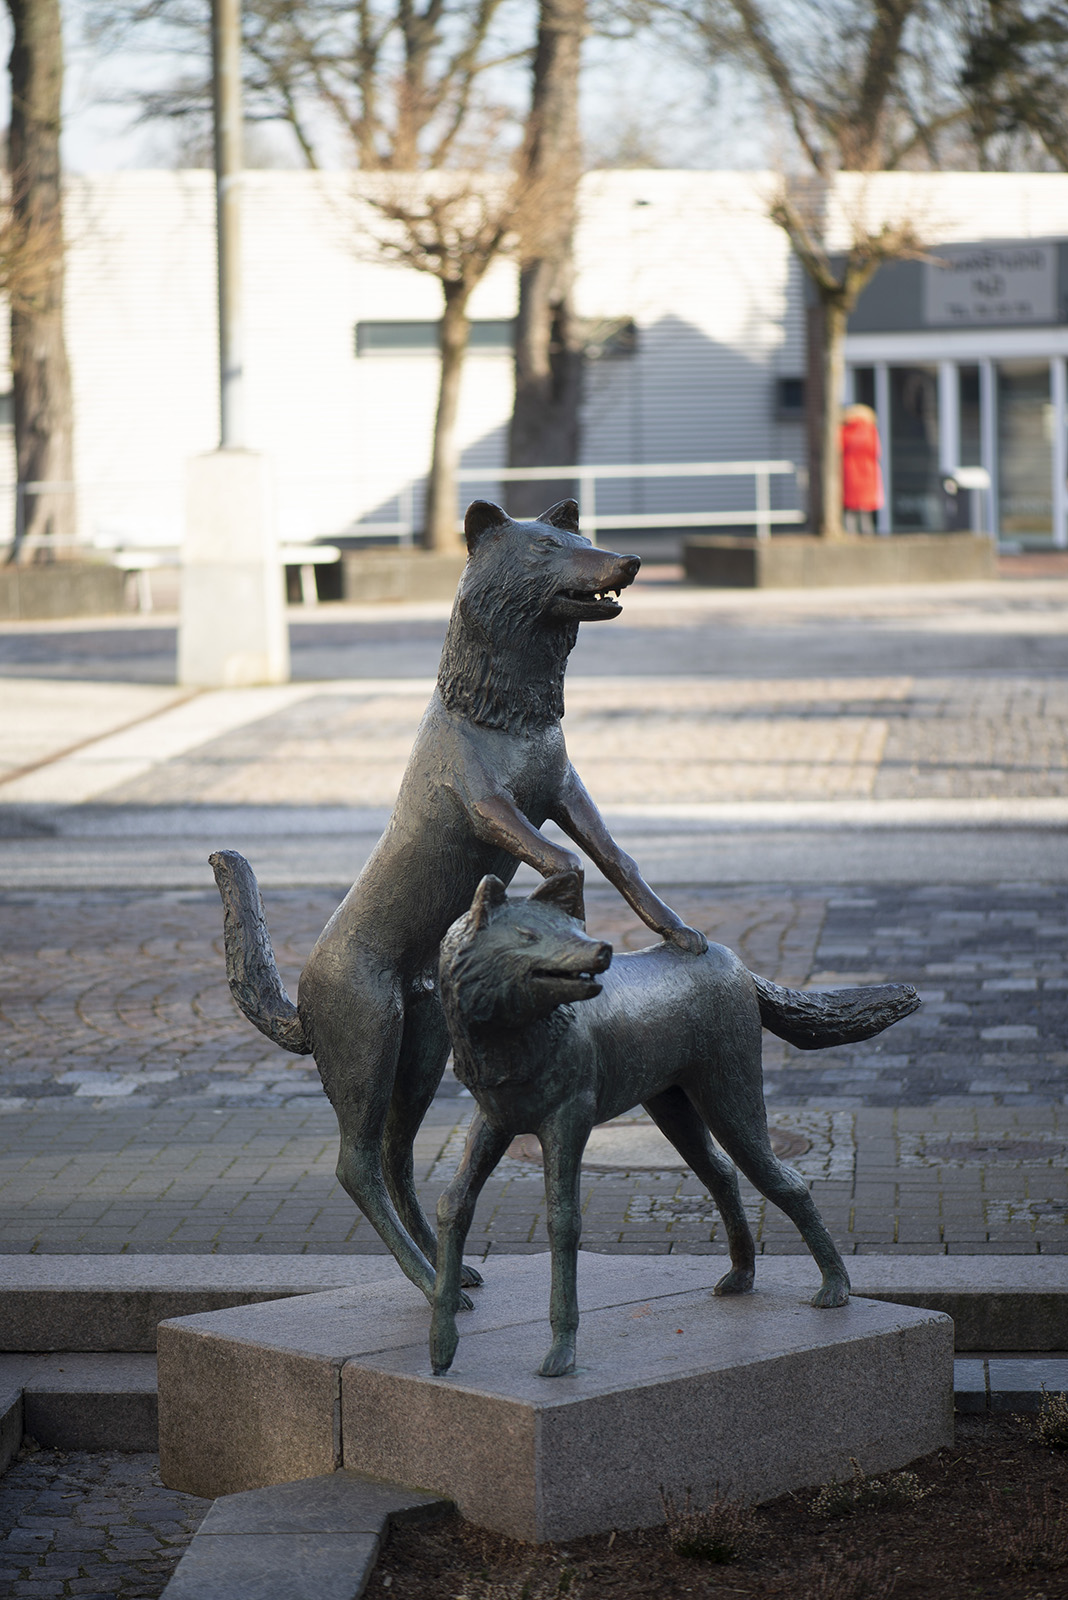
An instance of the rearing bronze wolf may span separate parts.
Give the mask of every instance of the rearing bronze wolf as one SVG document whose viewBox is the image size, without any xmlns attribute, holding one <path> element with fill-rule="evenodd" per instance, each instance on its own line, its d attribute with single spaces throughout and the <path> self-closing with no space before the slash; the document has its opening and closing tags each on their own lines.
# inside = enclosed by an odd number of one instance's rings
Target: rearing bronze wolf
<svg viewBox="0 0 1068 1600">
<path fill-rule="evenodd" d="M 436 983 L 440 940 L 488 873 L 508 884 L 522 860 L 546 877 L 582 870 L 579 857 L 549 840 L 539 829 L 550 818 L 585 851 L 646 924 L 686 951 L 702 952 L 707 942 L 658 898 L 613 839 L 568 758 L 562 730 L 564 672 L 581 623 L 619 616 L 618 593 L 636 577 L 640 559 L 595 548 L 578 531 L 578 506 L 566 499 L 531 522 L 514 521 L 498 506 L 476 500 L 464 520 L 468 557 L 453 608 L 434 694 L 423 717 L 388 827 L 350 892 L 322 932 L 301 975 L 296 1008 L 282 988 L 253 871 L 237 852 L 221 851 L 210 858 L 223 899 L 228 979 L 237 1004 L 258 1028 L 287 1050 L 313 1055 L 341 1128 L 337 1176 L 413 1282 L 433 1299 L 437 1240 L 415 1194 L 412 1143 L 443 1074 L 450 1043 Z M 465 1284 L 482 1281 L 466 1266 Z"/>
</svg>

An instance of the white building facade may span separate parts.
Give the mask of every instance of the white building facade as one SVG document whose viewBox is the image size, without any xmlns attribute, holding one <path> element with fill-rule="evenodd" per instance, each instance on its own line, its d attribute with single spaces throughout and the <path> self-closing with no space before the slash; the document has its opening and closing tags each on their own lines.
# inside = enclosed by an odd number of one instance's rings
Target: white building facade
<svg viewBox="0 0 1068 1600">
<path fill-rule="evenodd" d="M 997 242 L 1008 287 L 983 297 L 956 268 L 943 274 L 966 292 L 960 314 L 922 261 L 885 270 L 859 308 L 847 344 L 849 395 L 873 400 L 880 417 L 890 491 L 882 532 L 946 525 L 940 475 L 973 461 L 991 471 L 988 527 L 1026 543 L 1065 543 L 1068 175 L 879 175 L 858 192 L 840 184 L 829 226 L 832 246 L 845 240 L 858 208 L 913 215 L 923 235 L 953 263 L 984 241 Z M 590 341 L 583 410 L 583 461 L 604 464 L 805 460 L 800 380 L 804 370 L 804 279 L 782 233 L 766 218 L 776 179 L 767 173 L 597 172 L 583 180 L 576 299 Z M 418 522 L 436 400 L 439 287 L 434 278 L 372 260 L 349 175 L 257 171 L 243 180 L 247 443 L 270 458 L 283 540 L 329 539 Z M 213 175 L 153 171 L 72 178 L 68 194 L 67 338 L 73 376 L 79 537 L 84 543 L 175 546 L 181 542 L 186 461 L 218 444 Z M 502 260 L 471 301 L 475 337 L 465 370 L 459 429 L 462 466 L 486 474 L 464 490 L 508 501 L 493 473 L 504 464 L 513 384 L 509 337 L 516 301 L 515 268 Z M 616 480 L 598 489 L 599 510 L 645 515 L 752 506 L 752 480 Z M 803 483 L 787 472 L 774 478 L 773 505 L 802 506 Z M 14 478 L 10 439 L 0 477 Z"/>
</svg>

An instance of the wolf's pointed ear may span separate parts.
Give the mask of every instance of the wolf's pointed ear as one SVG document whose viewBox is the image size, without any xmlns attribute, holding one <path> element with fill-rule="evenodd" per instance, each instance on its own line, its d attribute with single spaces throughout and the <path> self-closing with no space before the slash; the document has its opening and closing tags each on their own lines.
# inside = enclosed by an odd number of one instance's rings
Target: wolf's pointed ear
<svg viewBox="0 0 1068 1600">
<path fill-rule="evenodd" d="M 506 512 L 494 503 L 482 500 L 476 500 L 469 505 L 465 517 L 464 529 L 468 552 L 473 551 L 480 538 L 488 531 L 505 523 L 509 520 Z"/>
<path fill-rule="evenodd" d="M 566 499 L 557 503 L 542 513 L 536 520 L 575 534 L 579 533 L 579 508 L 575 499 Z"/>
<path fill-rule="evenodd" d="M 471 908 L 474 930 L 479 931 L 487 925 L 494 910 L 506 903 L 505 887 L 501 880 L 493 875 L 485 875 L 481 881 L 475 894 Z"/>
<path fill-rule="evenodd" d="M 581 877 L 577 872 L 569 871 L 556 874 L 544 880 L 529 896 L 530 900 L 550 903 L 560 908 L 569 916 L 581 922 L 585 920 Z"/>
</svg>

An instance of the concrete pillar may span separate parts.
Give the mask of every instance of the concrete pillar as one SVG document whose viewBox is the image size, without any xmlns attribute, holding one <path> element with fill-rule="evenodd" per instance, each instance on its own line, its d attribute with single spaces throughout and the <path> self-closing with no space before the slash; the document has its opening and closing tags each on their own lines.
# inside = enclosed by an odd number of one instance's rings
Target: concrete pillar
<svg viewBox="0 0 1068 1600">
<path fill-rule="evenodd" d="M 289 647 L 284 605 L 284 573 L 279 560 L 266 458 L 251 450 L 225 449 L 191 459 L 187 472 L 187 518 L 181 582 L 178 663 L 178 683 L 199 687 L 236 687 L 287 682 L 289 678 Z"/>
</svg>

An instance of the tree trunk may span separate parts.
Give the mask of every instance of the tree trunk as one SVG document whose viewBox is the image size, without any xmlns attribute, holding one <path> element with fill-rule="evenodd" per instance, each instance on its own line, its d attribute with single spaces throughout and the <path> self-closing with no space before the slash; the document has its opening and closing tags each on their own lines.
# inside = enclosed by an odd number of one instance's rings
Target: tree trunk
<svg viewBox="0 0 1068 1600">
<path fill-rule="evenodd" d="M 21 506 L 13 558 L 25 558 L 38 547 L 60 555 L 74 539 L 76 527 L 73 481 L 73 438 L 71 382 L 63 329 L 64 265 L 60 148 L 63 59 L 59 0 L 8 0 L 14 31 L 10 68 L 12 103 L 9 148 L 13 245 L 10 277 L 12 362 L 17 473 Z M 36 492 L 27 487 L 40 481 L 71 486 L 51 492 Z"/>
<path fill-rule="evenodd" d="M 586 30 L 586 0 L 541 0 L 527 143 L 527 169 L 533 191 L 531 241 L 521 272 L 515 344 L 515 401 L 509 436 L 509 466 L 516 467 L 574 463 L 578 455 L 582 352 L 579 324 L 572 305 L 573 241 L 578 184 L 581 173 L 581 143 L 578 116 L 581 46 Z M 534 515 L 551 502 L 574 493 L 571 481 L 510 485 L 509 505 L 515 515 Z"/>
<path fill-rule="evenodd" d="M 456 428 L 462 375 L 469 334 L 469 324 L 466 311 L 470 290 L 467 285 L 443 281 L 445 304 L 440 330 L 440 380 L 426 508 L 425 543 L 428 548 L 444 552 L 462 552 L 464 545 L 458 524 Z"/>
<path fill-rule="evenodd" d="M 805 383 L 805 411 L 808 483 L 807 506 L 807 526 L 810 533 L 819 534 L 822 523 L 822 451 L 824 406 L 823 401 L 824 305 L 810 279 L 805 279 L 806 364 Z"/>
<path fill-rule="evenodd" d="M 844 378 L 844 350 L 847 320 L 847 311 L 839 298 L 823 296 L 823 305 L 820 503 L 819 534 L 828 540 L 841 540 L 844 536 L 842 507 L 843 499 L 841 441 L 841 401 Z"/>
</svg>

